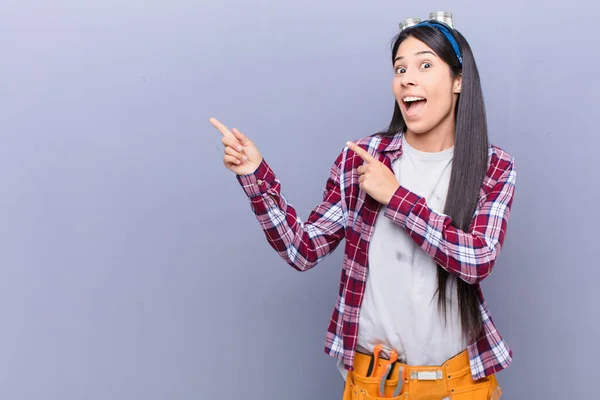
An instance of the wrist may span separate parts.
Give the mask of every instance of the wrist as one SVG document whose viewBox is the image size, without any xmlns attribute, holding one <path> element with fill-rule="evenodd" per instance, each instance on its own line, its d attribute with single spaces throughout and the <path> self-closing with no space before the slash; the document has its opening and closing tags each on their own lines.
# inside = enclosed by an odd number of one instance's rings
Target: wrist
<svg viewBox="0 0 600 400">
<path fill-rule="evenodd" d="M 391 201 L 393 197 L 397 191 L 399 189 L 400 185 L 398 182 L 391 187 L 389 192 L 385 199 L 385 201 L 384 205 L 387 206 Z"/>
</svg>

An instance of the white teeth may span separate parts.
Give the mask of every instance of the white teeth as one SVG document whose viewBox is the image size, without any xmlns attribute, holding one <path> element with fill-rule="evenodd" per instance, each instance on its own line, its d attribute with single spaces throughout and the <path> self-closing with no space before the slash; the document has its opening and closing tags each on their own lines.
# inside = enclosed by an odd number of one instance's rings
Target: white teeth
<svg viewBox="0 0 600 400">
<path fill-rule="evenodd" d="M 410 102 L 422 100 L 426 100 L 424 98 L 418 97 L 406 97 L 402 100 L 405 102 Z"/>
</svg>

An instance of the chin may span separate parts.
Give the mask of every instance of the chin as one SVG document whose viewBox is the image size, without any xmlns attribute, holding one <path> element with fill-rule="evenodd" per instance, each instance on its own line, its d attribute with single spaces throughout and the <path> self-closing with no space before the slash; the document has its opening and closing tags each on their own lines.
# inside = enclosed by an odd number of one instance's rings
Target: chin
<svg viewBox="0 0 600 400">
<path fill-rule="evenodd" d="M 407 124 L 406 122 L 407 130 L 408 132 L 409 130 L 412 134 L 419 135 L 425 134 L 431 130 L 431 127 L 424 123 L 414 122 L 408 122 Z"/>
</svg>

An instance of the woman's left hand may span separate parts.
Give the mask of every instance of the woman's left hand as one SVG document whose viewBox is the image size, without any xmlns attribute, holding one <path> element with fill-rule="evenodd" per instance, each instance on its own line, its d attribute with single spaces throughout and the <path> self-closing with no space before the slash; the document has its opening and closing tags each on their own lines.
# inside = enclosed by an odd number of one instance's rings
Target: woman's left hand
<svg viewBox="0 0 600 400">
<path fill-rule="evenodd" d="M 388 204 L 400 185 L 393 172 L 383 163 L 376 159 L 363 149 L 357 145 L 351 142 L 346 142 L 347 147 L 353 151 L 364 160 L 364 164 L 357 169 L 359 176 L 358 180 L 360 189 L 363 190 L 373 198 L 384 205 Z"/>
</svg>

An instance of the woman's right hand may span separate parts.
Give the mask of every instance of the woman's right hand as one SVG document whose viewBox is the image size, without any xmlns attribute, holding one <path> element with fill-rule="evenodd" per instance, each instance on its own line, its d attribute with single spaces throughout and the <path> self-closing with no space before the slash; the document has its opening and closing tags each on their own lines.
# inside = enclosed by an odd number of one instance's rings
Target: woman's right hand
<svg viewBox="0 0 600 400">
<path fill-rule="evenodd" d="M 210 123 L 222 133 L 222 142 L 224 146 L 224 164 L 226 168 L 238 175 L 245 175 L 254 173 L 263 160 L 257 148 L 247 137 L 238 130 L 234 128 L 230 131 L 227 127 L 215 118 L 210 118 Z"/>
</svg>

